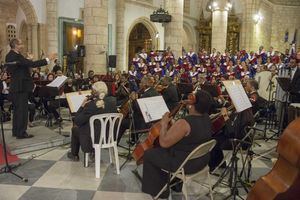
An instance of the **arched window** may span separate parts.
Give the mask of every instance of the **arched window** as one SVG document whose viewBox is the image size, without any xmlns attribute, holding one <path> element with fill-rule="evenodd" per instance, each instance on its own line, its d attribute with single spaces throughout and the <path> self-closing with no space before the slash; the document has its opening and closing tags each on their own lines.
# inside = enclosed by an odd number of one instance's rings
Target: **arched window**
<svg viewBox="0 0 300 200">
<path fill-rule="evenodd" d="M 7 25 L 7 36 L 8 42 L 12 41 L 10 40 L 16 38 L 16 27 L 13 25 Z"/>
</svg>

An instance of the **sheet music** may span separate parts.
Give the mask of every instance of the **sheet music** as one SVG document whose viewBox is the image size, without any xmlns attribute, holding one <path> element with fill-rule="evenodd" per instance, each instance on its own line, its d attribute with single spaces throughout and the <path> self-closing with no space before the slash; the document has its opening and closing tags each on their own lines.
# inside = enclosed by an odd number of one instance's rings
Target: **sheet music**
<svg viewBox="0 0 300 200">
<path fill-rule="evenodd" d="M 81 91 L 80 93 L 78 92 L 67 93 L 66 96 L 69 106 L 71 113 L 76 113 L 78 111 L 87 95 L 90 95 L 91 93 L 91 91 L 89 90 L 85 91 Z"/>
<path fill-rule="evenodd" d="M 137 99 L 138 104 L 142 113 L 144 119 L 146 123 L 154 121 L 161 119 L 163 115 L 167 112 L 169 112 L 169 110 L 162 96 L 157 96 L 153 97 Z"/>
<path fill-rule="evenodd" d="M 47 84 L 48 87 L 55 87 L 59 88 L 66 82 L 67 78 L 66 76 L 59 76 L 55 78 L 51 83 Z"/>
<path fill-rule="evenodd" d="M 239 80 L 236 80 L 232 81 L 223 81 L 223 83 L 233 103 L 235 107 L 237 112 L 241 112 L 251 107 L 252 107 L 252 105 L 240 81 Z"/>
</svg>

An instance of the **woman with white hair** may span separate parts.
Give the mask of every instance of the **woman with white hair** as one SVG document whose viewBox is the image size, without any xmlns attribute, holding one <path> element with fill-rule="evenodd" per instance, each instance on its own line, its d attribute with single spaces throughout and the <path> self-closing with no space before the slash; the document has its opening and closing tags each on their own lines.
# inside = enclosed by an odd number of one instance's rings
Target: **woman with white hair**
<svg viewBox="0 0 300 200">
<path fill-rule="evenodd" d="M 71 160 L 75 161 L 79 161 L 79 151 L 80 145 L 83 153 L 91 153 L 93 150 L 90 134 L 89 119 L 93 116 L 98 114 L 109 113 L 117 112 L 116 103 L 116 99 L 113 97 L 107 96 L 108 92 L 107 86 L 104 82 L 100 81 L 92 84 L 92 93 L 91 97 L 85 99 L 80 108 L 77 112 L 74 121 L 74 125 L 72 129 L 71 146 L 71 150 L 67 155 Z M 100 133 L 100 122 L 95 122 L 95 133 Z M 99 140 L 99 135 L 95 135 L 95 141 Z"/>
</svg>

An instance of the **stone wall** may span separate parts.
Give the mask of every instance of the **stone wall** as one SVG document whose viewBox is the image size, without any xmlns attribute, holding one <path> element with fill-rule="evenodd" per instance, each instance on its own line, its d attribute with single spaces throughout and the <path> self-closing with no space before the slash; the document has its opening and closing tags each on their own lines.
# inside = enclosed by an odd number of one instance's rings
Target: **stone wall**
<svg viewBox="0 0 300 200">
<path fill-rule="evenodd" d="M 16 18 L 17 8 L 12 5 L 8 5 L 0 3 L 0 50 L 2 50 L 2 54 L 0 58 L 0 61 L 4 60 L 5 56 L 9 49 L 8 46 L 7 36 L 6 29 L 6 25 L 7 23 L 11 23 L 15 24 L 16 22 Z"/>
<path fill-rule="evenodd" d="M 282 52 L 287 48 L 289 48 L 289 45 L 292 40 L 294 36 L 295 29 L 298 29 L 297 46 L 298 48 L 300 45 L 300 7 L 283 6 L 275 5 L 274 8 L 273 16 L 272 31 L 271 40 L 271 44 L 274 48 L 274 49 L 278 50 Z M 289 42 L 285 43 L 284 40 L 285 32 L 288 31 L 289 33 Z"/>
<path fill-rule="evenodd" d="M 269 49 L 271 43 L 271 39 L 273 20 L 273 6 L 271 3 L 264 1 L 260 3 L 259 9 L 258 11 L 263 17 L 262 21 L 255 25 L 254 30 L 254 41 L 253 41 L 251 50 L 258 50 L 258 47 L 262 45 L 263 46 L 264 46 L 266 50 Z"/>
</svg>

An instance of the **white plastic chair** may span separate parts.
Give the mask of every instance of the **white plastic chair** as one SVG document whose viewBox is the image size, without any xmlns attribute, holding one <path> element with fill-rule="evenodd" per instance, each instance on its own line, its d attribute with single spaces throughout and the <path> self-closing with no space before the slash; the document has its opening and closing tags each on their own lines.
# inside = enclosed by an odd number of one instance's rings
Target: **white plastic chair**
<svg viewBox="0 0 300 200">
<path fill-rule="evenodd" d="M 117 174 L 120 174 L 119 160 L 118 153 L 117 144 L 117 140 L 122 119 L 123 119 L 123 115 L 120 113 L 107 113 L 105 114 L 101 114 L 92 116 L 89 121 L 90 125 L 92 143 L 95 150 L 95 170 L 96 178 L 100 178 L 100 167 L 101 153 L 101 149 L 105 148 L 109 148 L 110 163 L 112 163 L 112 151 L 111 151 L 113 148 L 114 153 L 116 169 L 117 170 Z M 95 133 L 94 122 L 96 121 L 99 120 L 101 124 L 101 129 L 99 143 L 95 143 Z M 106 133 L 108 129 L 109 132 L 108 135 L 108 138 Z"/>
<path fill-rule="evenodd" d="M 205 166 L 202 170 L 193 174 L 185 174 L 184 167 L 186 163 L 190 160 L 198 158 L 205 155 L 211 151 L 215 145 L 216 144 L 216 140 L 211 140 L 207 142 L 200 145 L 191 152 L 183 162 L 177 170 L 175 173 L 171 172 L 171 175 L 170 182 L 176 177 L 182 180 L 183 183 L 182 190 L 185 200 L 188 200 L 187 187 L 187 183 L 191 181 L 194 181 L 200 184 L 202 183 L 195 179 L 201 176 L 206 175 L 208 176 L 208 184 L 209 192 L 211 200 L 213 200 L 211 179 L 209 171 L 209 165 Z M 161 194 L 167 189 L 168 185 L 168 182 L 155 197 L 154 199 L 158 199 Z M 167 170 L 161 169 L 165 171 Z"/>
</svg>

